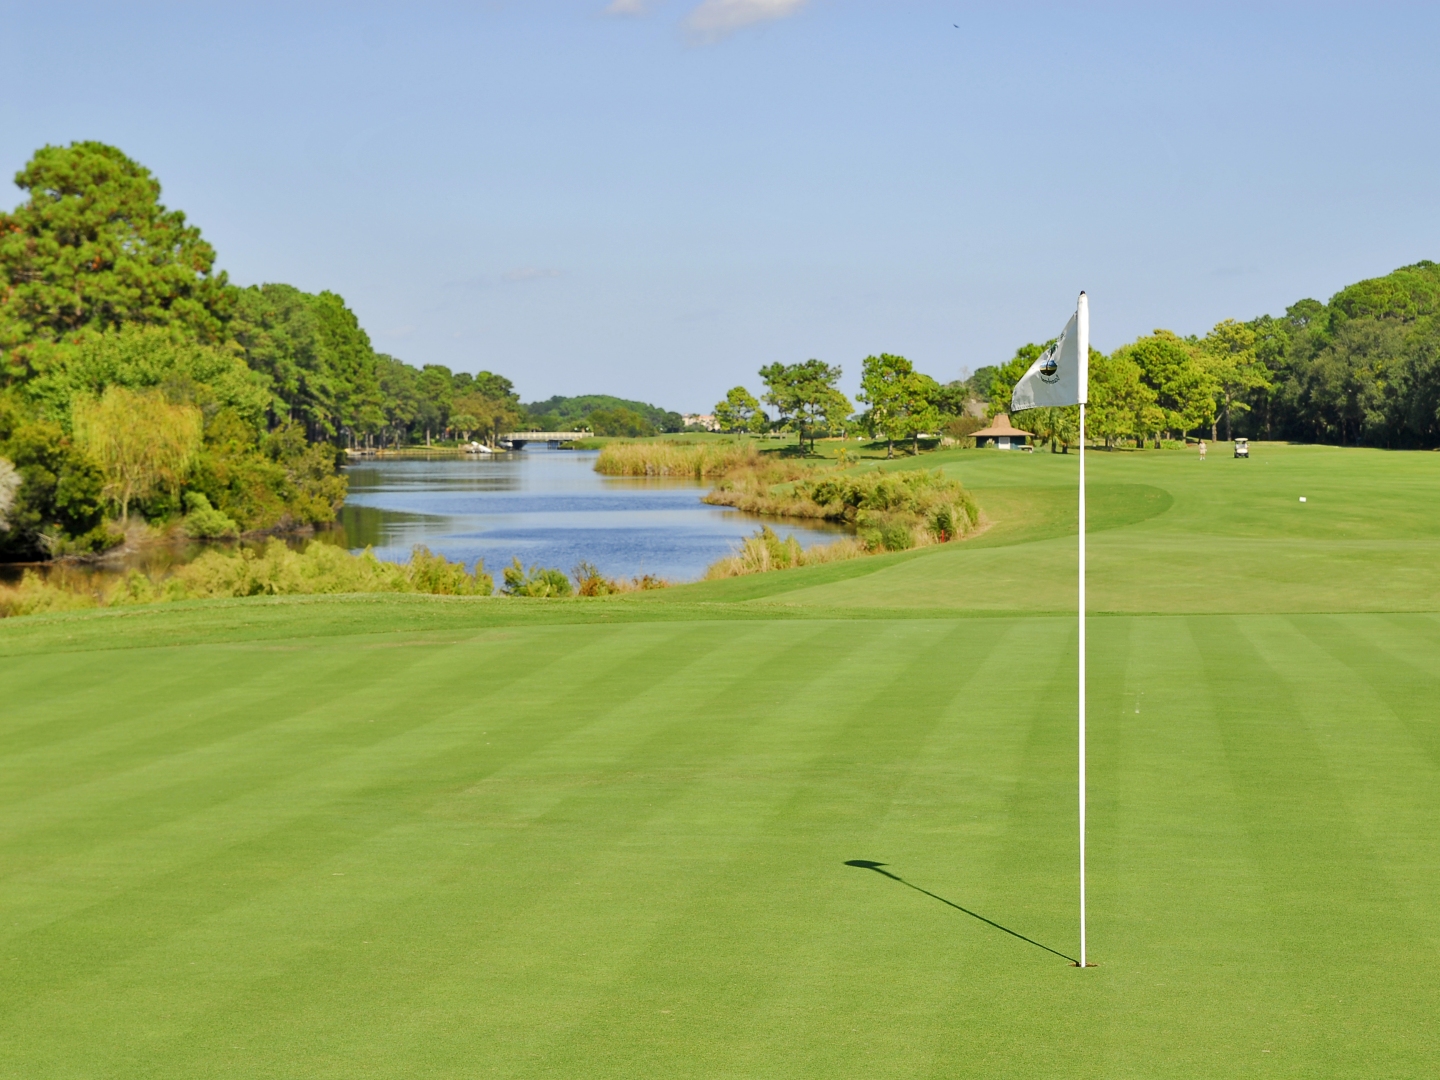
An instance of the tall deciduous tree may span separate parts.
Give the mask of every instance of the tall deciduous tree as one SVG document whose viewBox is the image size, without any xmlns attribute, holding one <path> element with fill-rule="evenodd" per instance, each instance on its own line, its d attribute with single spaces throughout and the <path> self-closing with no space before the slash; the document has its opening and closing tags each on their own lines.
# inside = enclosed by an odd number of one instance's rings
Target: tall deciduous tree
<svg viewBox="0 0 1440 1080">
<path fill-rule="evenodd" d="M 1156 330 L 1153 334 L 1118 349 L 1114 355 L 1127 357 L 1139 367 L 1142 379 L 1156 394 L 1156 404 L 1164 413 L 1164 427 L 1181 432 L 1212 425 L 1215 415 L 1215 382 L 1197 360 L 1197 348 L 1193 341 L 1182 339 L 1169 330 Z"/>
<path fill-rule="evenodd" d="M 735 386 L 728 391 L 725 399 L 715 405 L 714 412 L 717 421 L 722 431 L 732 432 L 741 431 L 756 431 L 757 420 L 763 423 L 764 414 L 760 409 L 760 402 L 743 386 Z"/>
<path fill-rule="evenodd" d="M 1156 392 L 1144 382 L 1139 365 L 1127 356 L 1119 353 L 1108 357 L 1092 356 L 1089 373 L 1089 402 L 1087 406 L 1087 426 L 1109 446 L 1117 437 L 1132 436 L 1141 441 L 1151 426 L 1163 422 L 1163 414 L 1156 408 Z"/>
<path fill-rule="evenodd" d="M 861 392 L 857 396 L 857 400 L 869 406 L 859 419 L 864 430 L 873 437 L 884 438 L 887 443 L 887 458 L 894 458 L 894 440 L 906 437 L 911 398 L 915 392 L 913 364 L 903 356 L 883 353 L 866 357 L 862 364 Z"/>
<path fill-rule="evenodd" d="M 814 429 L 820 424 L 833 425 L 842 421 L 851 411 L 850 403 L 836 386 L 843 373 L 842 368 L 813 358 L 802 363 L 787 365 L 777 362 L 760 369 L 759 373 L 768 388 L 763 400 L 775 406 L 782 419 L 792 421 L 796 426 L 800 447 L 803 454 L 806 429 L 810 430 L 812 452 L 814 445 Z"/>
<path fill-rule="evenodd" d="M 912 453 L 918 456 L 919 450 L 918 440 L 921 433 L 933 432 L 941 423 L 941 411 L 937 404 L 943 394 L 943 388 L 934 378 L 915 371 L 908 381 L 909 393 L 907 407 L 905 428 L 912 441 Z"/>
<path fill-rule="evenodd" d="M 125 324 L 173 325 L 206 341 L 221 341 L 233 294 L 224 273 L 213 273 L 214 251 L 182 212 L 168 210 L 160 201 L 160 185 L 150 172 L 115 148 L 98 142 L 75 142 L 67 147 L 47 146 L 38 151 L 14 179 L 28 197 L 14 212 L 0 214 L 0 349 L 8 352 L 30 344 L 56 341 L 83 330 L 103 331 Z M 25 365 L 24 353 L 10 356 L 12 364 Z"/>
<path fill-rule="evenodd" d="M 419 413 L 418 373 L 413 367 L 386 354 L 377 354 L 377 377 L 384 402 L 383 406 L 389 438 L 398 449 L 402 438 L 408 438 L 411 429 Z"/>
<path fill-rule="evenodd" d="M 1201 343 L 1199 356 L 1200 364 L 1212 380 L 1218 408 L 1224 418 L 1227 440 L 1232 439 L 1232 412 L 1249 412 L 1251 407 L 1245 396 L 1252 391 L 1269 389 L 1271 385 L 1264 366 L 1257 357 L 1255 328 L 1228 318 L 1216 325 Z M 1217 438 L 1216 423 L 1212 418 L 1212 441 Z"/>
<path fill-rule="evenodd" d="M 464 432 L 468 437 L 470 431 L 479 432 L 492 447 L 499 435 L 512 430 L 522 422 L 524 415 L 512 395 L 493 396 L 474 389 L 467 393 L 454 398 L 452 403 L 451 424 Z"/>
<path fill-rule="evenodd" d="M 428 364 L 421 369 L 418 379 L 420 406 L 419 424 L 424 428 L 428 442 L 431 434 L 442 434 L 449 425 L 454 398 L 453 393 L 453 377 L 450 369 L 444 365 Z"/>
</svg>

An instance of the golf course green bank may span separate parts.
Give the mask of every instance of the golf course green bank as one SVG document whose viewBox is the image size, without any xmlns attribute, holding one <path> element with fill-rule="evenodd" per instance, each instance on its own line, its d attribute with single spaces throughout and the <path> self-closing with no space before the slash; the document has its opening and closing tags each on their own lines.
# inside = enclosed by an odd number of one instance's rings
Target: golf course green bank
<svg viewBox="0 0 1440 1080">
<path fill-rule="evenodd" d="M 190 601 L 0 620 L 0 1076 L 118 1078 L 594 1077 L 1427 1077 L 1440 1053 L 1440 881 L 1440 454 L 1252 443 L 1249 460 L 1183 450 L 1089 453 L 1089 957 L 1098 967 L 1075 969 L 1076 456 L 948 450 L 924 458 L 975 497 L 983 527 L 963 540 L 867 558 L 600 598 L 544 599 L 387 594 Z"/>
</svg>

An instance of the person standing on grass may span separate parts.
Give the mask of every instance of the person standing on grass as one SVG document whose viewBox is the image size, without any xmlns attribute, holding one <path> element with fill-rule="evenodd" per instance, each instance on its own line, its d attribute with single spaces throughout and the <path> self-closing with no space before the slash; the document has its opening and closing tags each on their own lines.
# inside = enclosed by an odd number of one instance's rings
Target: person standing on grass
<svg viewBox="0 0 1440 1080">
<path fill-rule="evenodd" d="M 1206 460 L 1207 447 L 1203 439 L 1199 441 L 1198 446 L 1199 459 L 1202 461 Z"/>
</svg>

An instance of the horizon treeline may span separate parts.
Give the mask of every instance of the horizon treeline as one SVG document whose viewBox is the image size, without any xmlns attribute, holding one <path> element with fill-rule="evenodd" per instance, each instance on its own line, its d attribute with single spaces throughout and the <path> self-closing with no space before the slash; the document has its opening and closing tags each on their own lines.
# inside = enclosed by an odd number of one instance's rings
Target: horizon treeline
<svg viewBox="0 0 1440 1080">
<path fill-rule="evenodd" d="M 1324 303 L 1307 297 L 1289 306 L 1283 316 L 1263 315 L 1244 322 L 1224 319 L 1202 338 L 1159 329 L 1106 355 L 1091 351 L 1091 399 L 1087 420 L 1097 437 L 1110 441 L 1190 434 L 1403 449 L 1440 448 L 1440 264 L 1426 260 L 1344 287 Z M 1024 345 L 1007 364 L 978 369 L 968 382 L 989 404 L 990 414 L 1006 410 L 1013 385 L 1039 354 L 1042 345 Z M 1064 410 L 1030 410 L 1023 417 L 1064 432 L 1072 426 Z"/>
<path fill-rule="evenodd" d="M 685 423 L 682 414 L 647 403 L 603 394 L 568 396 L 559 395 L 523 406 L 527 412 L 530 422 L 536 430 L 575 430 L 583 426 L 600 436 L 641 437 L 684 431 Z"/>
</svg>

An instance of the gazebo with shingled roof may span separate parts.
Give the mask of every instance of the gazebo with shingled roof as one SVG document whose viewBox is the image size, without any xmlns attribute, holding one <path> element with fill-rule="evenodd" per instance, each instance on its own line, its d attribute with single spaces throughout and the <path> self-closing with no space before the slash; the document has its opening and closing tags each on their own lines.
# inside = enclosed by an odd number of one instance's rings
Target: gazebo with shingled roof
<svg viewBox="0 0 1440 1080">
<path fill-rule="evenodd" d="M 996 416 L 990 426 L 972 433 L 972 437 L 977 440 L 977 446 L 984 445 L 983 440 L 991 439 L 996 449 L 1005 450 L 1026 445 L 1025 440 L 1034 436 L 1032 433 L 1015 428 L 1011 423 L 1008 414 L 1002 413 Z"/>
</svg>

